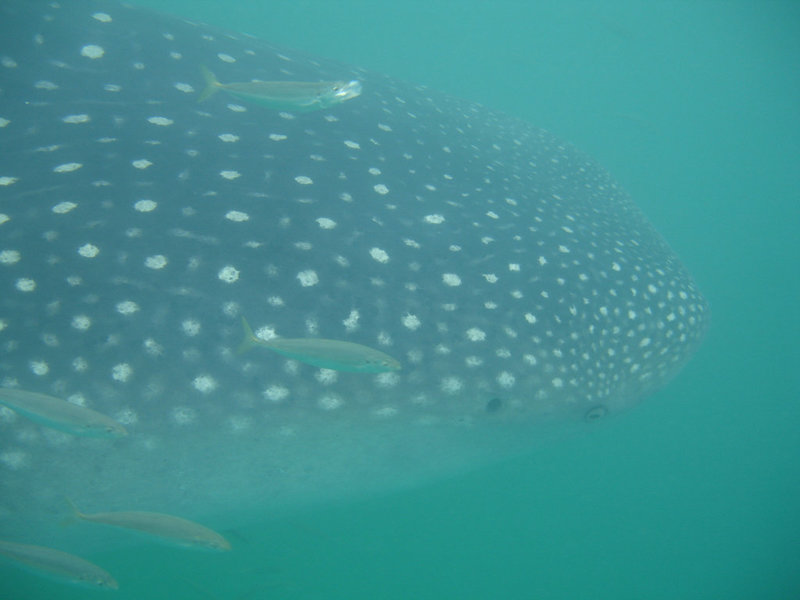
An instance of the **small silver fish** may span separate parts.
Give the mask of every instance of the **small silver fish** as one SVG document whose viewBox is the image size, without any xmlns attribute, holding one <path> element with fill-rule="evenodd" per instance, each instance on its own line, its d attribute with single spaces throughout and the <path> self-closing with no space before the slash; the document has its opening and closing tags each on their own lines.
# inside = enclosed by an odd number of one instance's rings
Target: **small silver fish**
<svg viewBox="0 0 800 600">
<path fill-rule="evenodd" d="M 259 339 L 253 332 L 244 316 L 242 320 L 244 336 L 238 352 L 243 352 L 257 346 L 267 348 L 289 358 L 317 367 L 346 372 L 377 373 L 400 370 L 402 365 L 396 359 L 378 350 L 359 344 L 345 341 L 315 338 L 278 338 L 267 341 Z"/>
<path fill-rule="evenodd" d="M 361 83 L 356 80 L 348 82 L 339 81 L 329 82 L 264 81 L 220 83 L 211 71 L 201 66 L 206 85 L 197 102 L 204 101 L 218 91 L 223 90 L 240 99 L 277 110 L 308 112 L 325 108 L 359 96 L 362 90 Z"/>
<path fill-rule="evenodd" d="M 110 574 L 98 566 L 79 557 L 62 551 L 50 548 L 0 540 L 0 555 L 10 559 L 15 565 L 39 575 L 44 575 L 60 581 L 104 589 L 118 589 L 118 583 Z"/>
<path fill-rule="evenodd" d="M 44 394 L 17 389 L 5 388 L 0 388 L 0 405 L 4 405 L 18 413 L 41 425 L 77 436 L 89 437 L 112 438 L 127 436 L 127 431 L 121 424 L 107 416 L 93 410 Z"/>
<path fill-rule="evenodd" d="M 183 518 L 161 513 L 138 511 L 122 511 L 87 514 L 82 513 L 68 498 L 67 500 L 73 512 L 73 517 L 80 520 L 103 524 L 130 530 L 149 535 L 167 542 L 187 548 L 226 551 L 231 550 L 231 545 L 223 536 L 209 528 Z"/>
</svg>

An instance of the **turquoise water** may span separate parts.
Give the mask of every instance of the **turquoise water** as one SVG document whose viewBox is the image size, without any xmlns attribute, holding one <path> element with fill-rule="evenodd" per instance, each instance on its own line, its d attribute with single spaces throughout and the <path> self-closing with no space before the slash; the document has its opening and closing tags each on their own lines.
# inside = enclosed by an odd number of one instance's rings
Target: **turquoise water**
<svg viewBox="0 0 800 600">
<path fill-rule="evenodd" d="M 800 222 L 800 120 L 797 109 L 800 104 L 800 5 L 793 3 L 682 2 L 678 3 L 377 2 L 317 1 L 261 3 L 138 0 L 140 4 L 257 35 L 285 45 L 353 63 L 427 85 L 509 112 L 550 130 L 592 154 L 621 181 L 682 258 L 713 305 L 713 326 L 705 346 L 676 381 L 631 413 L 596 425 L 584 435 L 542 445 L 534 454 L 463 477 L 395 495 L 315 508 L 275 518 L 265 513 L 262 524 L 229 533 L 237 551 L 226 555 L 197 554 L 150 546 L 91 557 L 121 581 L 117 598 L 316 599 L 535 598 L 539 599 L 784 598 L 800 597 L 800 354 L 797 350 L 800 246 L 795 233 Z M 83 598 L 99 594 L 10 572 L 18 598 Z"/>
</svg>

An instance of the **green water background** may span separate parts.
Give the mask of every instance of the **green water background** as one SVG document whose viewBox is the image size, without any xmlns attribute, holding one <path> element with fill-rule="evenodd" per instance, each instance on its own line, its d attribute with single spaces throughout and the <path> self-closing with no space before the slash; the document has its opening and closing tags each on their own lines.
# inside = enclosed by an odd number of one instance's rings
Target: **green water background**
<svg viewBox="0 0 800 600">
<path fill-rule="evenodd" d="M 265 514 L 263 523 L 231 534 L 238 551 L 221 556 L 148 546 L 93 558 L 121 580 L 119 599 L 517 599 L 800 599 L 800 352 L 798 348 L 800 249 L 800 2 L 608 2 L 307 0 L 283 1 L 136 0 L 139 4 L 256 35 L 280 44 L 373 69 L 457 95 L 524 118 L 567 139 L 597 158 L 624 185 L 682 258 L 712 303 L 712 330 L 701 351 L 675 382 L 629 414 L 600 424 L 581 436 L 545 445 L 529 456 L 466 476 L 386 497 L 322 507 L 277 519 Z M 21 573 L 18 598 L 87 598 L 101 593 L 48 583 Z"/>
</svg>

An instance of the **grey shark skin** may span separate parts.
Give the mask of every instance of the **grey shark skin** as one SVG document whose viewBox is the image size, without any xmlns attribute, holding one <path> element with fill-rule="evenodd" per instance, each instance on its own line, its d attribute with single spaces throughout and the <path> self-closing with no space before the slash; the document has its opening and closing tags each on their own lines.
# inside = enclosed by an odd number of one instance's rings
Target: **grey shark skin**
<svg viewBox="0 0 800 600">
<path fill-rule="evenodd" d="M 80 439 L 42 428 L 4 409 L 0 413 L 0 537 L 35 542 L 56 528 L 65 495 L 90 511 L 147 510 L 192 517 L 282 506 L 409 485 L 530 448 L 548 423 L 576 424 L 625 410 L 664 385 L 684 365 L 703 338 L 708 319 L 707 304 L 674 253 L 610 176 L 584 155 L 540 129 L 473 104 L 358 69 L 276 48 L 259 40 L 105 1 L 7 0 L 0 5 L 0 143 L 0 384 L 77 401 L 120 421 L 131 435 L 117 440 Z M 361 96 L 316 112 L 291 114 L 247 104 L 222 92 L 200 104 L 203 64 L 222 80 L 361 81 Z M 258 349 L 239 355 L 242 316 L 263 336 L 317 337 L 354 342 L 382 351 L 402 362 L 401 370 L 374 374 L 322 370 Z"/>
</svg>

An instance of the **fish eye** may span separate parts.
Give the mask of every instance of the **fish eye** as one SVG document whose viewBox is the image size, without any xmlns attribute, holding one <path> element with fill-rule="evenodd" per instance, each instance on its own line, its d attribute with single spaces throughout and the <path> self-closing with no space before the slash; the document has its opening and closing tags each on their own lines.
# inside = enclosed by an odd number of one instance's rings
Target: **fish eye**
<svg viewBox="0 0 800 600">
<path fill-rule="evenodd" d="M 106 433 L 113 435 L 119 435 L 123 436 L 127 435 L 127 431 L 124 428 L 112 425 L 105 426 Z"/>
</svg>

